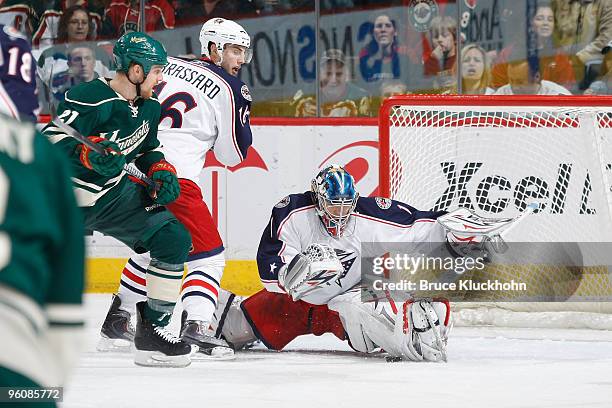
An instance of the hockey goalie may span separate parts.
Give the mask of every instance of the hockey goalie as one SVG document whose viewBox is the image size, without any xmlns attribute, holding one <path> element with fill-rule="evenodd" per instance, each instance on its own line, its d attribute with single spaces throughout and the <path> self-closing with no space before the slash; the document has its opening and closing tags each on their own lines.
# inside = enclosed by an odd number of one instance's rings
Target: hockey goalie
<svg viewBox="0 0 612 408">
<path fill-rule="evenodd" d="M 452 326 L 449 302 L 445 299 L 425 299 L 411 298 L 400 303 L 390 297 L 385 301 L 367 302 L 360 296 L 362 242 L 399 242 L 414 243 L 441 242 L 482 241 L 484 234 L 474 237 L 449 225 L 454 221 L 453 213 L 420 211 L 406 204 L 389 199 L 360 197 L 355 190 L 353 177 L 341 166 L 331 166 L 324 169 L 312 180 L 311 191 L 287 196 L 274 206 L 271 217 L 261 239 L 257 256 L 258 271 L 265 289 L 245 299 L 223 290 L 212 326 L 216 335 L 225 339 L 237 349 L 255 340 L 261 340 L 269 349 L 280 350 L 299 335 L 332 333 L 341 340 L 346 340 L 355 351 L 366 353 L 385 352 L 388 358 L 417 361 L 446 361 L 446 343 Z M 452 256 L 466 256 L 464 251 L 454 251 L 447 245 Z M 490 228 L 499 229 L 499 223 Z"/>
</svg>

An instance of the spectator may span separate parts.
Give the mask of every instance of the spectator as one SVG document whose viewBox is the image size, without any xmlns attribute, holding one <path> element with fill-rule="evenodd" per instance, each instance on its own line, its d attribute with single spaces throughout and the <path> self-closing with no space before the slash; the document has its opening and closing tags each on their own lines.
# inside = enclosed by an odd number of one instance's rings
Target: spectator
<svg viewBox="0 0 612 408">
<path fill-rule="evenodd" d="M 392 96 L 396 96 L 409 94 L 407 87 L 405 83 L 399 80 L 393 79 L 390 80 L 386 80 L 381 83 L 380 91 L 381 99 L 384 99 Z"/>
<path fill-rule="evenodd" d="M 290 12 L 304 12 L 313 11 L 315 6 L 313 0 L 253 0 L 260 15 L 261 14 L 276 14 Z"/>
<path fill-rule="evenodd" d="M 32 1 L 22 0 L 0 0 L 0 24 L 16 28 L 20 32 L 28 36 L 32 34 L 36 26 L 36 22 L 38 18 L 39 10 L 33 6 Z"/>
<path fill-rule="evenodd" d="M 235 19 L 239 16 L 258 13 L 255 2 L 250 0 L 188 0 L 181 2 L 177 10 L 176 20 L 178 25 L 200 24 L 208 19 L 216 17 Z"/>
<path fill-rule="evenodd" d="M 384 100 L 389 97 L 409 94 L 407 85 L 403 81 L 396 79 L 383 79 L 380 85 L 379 97 L 373 98 L 373 105 L 372 112 L 376 113 L 380 111 L 379 110 Z"/>
<path fill-rule="evenodd" d="M 76 26 L 86 21 L 88 34 L 86 39 L 76 39 L 72 41 L 83 41 L 96 39 L 98 35 L 101 24 L 101 14 L 89 7 L 88 2 L 81 0 L 55 0 L 53 6 L 45 11 L 42 15 L 37 29 L 33 36 L 32 41 L 33 46 L 48 46 L 57 43 L 65 42 L 69 30 L 76 31 L 84 31 Z M 68 26 L 60 27 L 61 18 L 64 13 L 72 13 L 73 15 L 62 22 Z M 86 19 L 80 14 L 84 12 L 89 17 Z M 63 39 L 60 39 L 60 32 L 61 30 Z M 74 6 L 81 6 L 77 8 Z"/>
<path fill-rule="evenodd" d="M 400 61 L 398 41 L 398 35 L 395 21 L 391 19 L 388 15 L 382 14 L 375 18 L 372 30 L 372 41 L 362 48 L 359 54 L 360 69 L 362 77 L 367 81 L 372 81 L 380 79 L 382 75 L 390 75 L 394 78 L 400 78 Z"/>
<path fill-rule="evenodd" d="M 552 38 L 555 27 L 555 21 L 552 7 L 550 1 L 545 0 L 538 2 L 533 18 L 531 19 L 529 28 L 530 32 L 529 36 L 533 36 L 539 62 L 542 79 L 560 84 L 570 89 L 574 87 L 575 83 L 575 76 L 570 58 L 562 49 L 556 49 L 553 44 Z M 508 83 L 507 70 L 507 65 L 511 55 L 518 55 L 516 44 L 512 44 L 501 51 L 495 64 L 492 71 L 492 87 L 497 88 Z M 526 52 L 517 59 L 523 59 L 527 57 L 527 52 Z"/>
<path fill-rule="evenodd" d="M 165 0 L 145 0 L 145 28 L 141 30 L 139 26 L 140 20 L 140 0 L 113 0 L 105 11 L 102 32 L 103 35 L 114 39 L 119 37 L 126 33 L 136 31 L 144 31 L 148 32 L 167 29 L 173 29 L 175 24 L 175 12 L 172 6 Z"/>
<path fill-rule="evenodd" d="M 321 116 L 328 117 L 372 116 L 371 101 L 367 92 L 351 83 L 344 53 L 338 49 L 329 49 L 323 53 L 320 65 L 321 88 L 320 92 L 321 100 Z M 316 101 L 314 97 L 303 97 L 300 91 L 294 101 L 296 105 L 295 117 L 309 117 L 316 116 Z"/>
<path fill-rule="evenodd" d="M 430 36 L 430 43 L 433 48 L 429 54 L 424 57 L 425 75 L 437 75 L 441 72 L 446 71 L 456 71 L 456 59 L 457 41 L 456 37 L 457 31 L 457 26 L 454 18 L 447 16 L 443 17 L 437 16 L 432 19 L 429 32 Z"/>
<path fill-rule="evenodd" d="M 96 59 L 94 50 L 90 47 L 85 45 L 77 45 L 68 50 L 68 61 L 69 73 L 71 80 L 71 87 L 82 82 L 87 82 L 91 81 L 99 76 L 95 70 Z"/>
<path fill-rule="evenodd" d="M 612 0 L 552 0 L 551 4 L 554 12 L 556 26 L 555 35 L 557 45 L 565 48 L 566 52 L 576 57 L 577 62 L 584 65 L 601 59 L 600 51 L 612 38 Z"/>
<path fill-rule="evenodd" d="M 476 44 L 469 44 L 462 48 L 461 57 L 462 64 L 461 68 L 462 80 L 461 94 L 491 94 L 495 91 L 489 87 L 491 74 L 489 58 L 486 51 L 481 47 Z"/>
<path fill-rule="evenodd" d="M 612 49 L 612 41 L 610 41 L 602 50 L 601 52 L 604 56 L 601 75 L 599 79 L 595 81 L 590 84 L 589 88 L 584 91 L 585 95 L 612 95 L 612 53 L 610 52 Z"/>
<path fill-rule="evenodd" d="M 499 88 L 494 95 L 532 94 L 543 95 L 571 95 L 571 92 L 562 86 L 553 82 L 541 79 L 540 71 L 529 66 L 528 61 L 525 60 L 516 62 L 510 62 L 507 67 L 507 74 L 509 83 Z"/>
<path fill-rule="evenodd" d="M 39 99 L 41 105 L 47 113 L 51 103 L 56 107 L 60 102 L 64 100 L 64 96 L 67 91 L 80 83 L 91 81 L 101 76 L 110 76 L 109 70 L 105 67 L 97 60 L 96 55 L 95 48 L 85 43 L 81 43 L 69 47 L 66 51 L 66 59 L 56 61 L 54 66 L 57 70 L 48 73 L 46 77 L 39 75 L 39 79 L 49 89 L 39 93 Z"/>
</svg>

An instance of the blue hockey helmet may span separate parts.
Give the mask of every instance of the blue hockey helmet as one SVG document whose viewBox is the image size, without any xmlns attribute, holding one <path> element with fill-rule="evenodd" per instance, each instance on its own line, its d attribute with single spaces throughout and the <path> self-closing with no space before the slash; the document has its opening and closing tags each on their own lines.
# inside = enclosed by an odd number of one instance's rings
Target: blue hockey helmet
<svg viewBox="0 0 612 408">
<path fill-rule="evenodd" d="M 320 171 L 312 181 L 311 186 L 317 212 L 324 226 L 330 235 L 334 237 L 340 237 L 344 232 L 357 203 L 359 195 L 356 191 L 353 177 L 342 167 L 338 165 L 331 165 Z"/>
</svg>

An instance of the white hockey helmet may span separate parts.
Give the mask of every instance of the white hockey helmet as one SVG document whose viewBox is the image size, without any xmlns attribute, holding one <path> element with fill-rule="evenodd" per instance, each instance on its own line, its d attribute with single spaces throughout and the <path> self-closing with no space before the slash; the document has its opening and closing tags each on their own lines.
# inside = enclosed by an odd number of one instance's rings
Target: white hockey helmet
<svg viewBox="0 0 612 408">
<path fill-rule="evenodd" d="M 220 57 L 222 57 L 225 44 L 235 44 L 246 48 L 245 57 L 245 63 L 249 63 L 252 58 L 252 50 L 249 48 L 251 40 L 249 35 L 243 27 L 234 21 L 221 18 L 212 18 L 203 24 L 200 33 L 199 38 L 201 45 L 201 53 L 210 59 L 210 54 L 208 48 L 209 43 L 212 42 L 216 44 Z"/>
</svg>

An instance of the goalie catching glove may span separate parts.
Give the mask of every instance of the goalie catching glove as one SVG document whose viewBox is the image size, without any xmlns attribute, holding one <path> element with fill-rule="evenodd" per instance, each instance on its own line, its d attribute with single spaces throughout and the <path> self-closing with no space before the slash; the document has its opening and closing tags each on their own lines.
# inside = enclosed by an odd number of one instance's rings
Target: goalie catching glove
<svg viewBox="0 0 612 408">
<path fill-rule="evenodd" d="M 279 271 L 278 280 L 280 286 L 296 301 L 324 285 L 328 285 L 343 274 L 344 269 L 333 248 L 328 245 L 315 243 L 308 246 L 305 251 L 296 255 L 289 264 L 285 266 Z"/>
<path fill-rule="evenodd" d="M 461 208 L 446 214 L 438 218 L 437 222 L 444 227 L 447 232 L 447 239 L 452 255 L 459 257 L 481 258 L 491 261 L 490 257 L 495 254 L 503 254 L 509 249 L 503 237 L 523 219 L 538 208 L 538 204 L 532 202 L 521 215 L 515 218 L 485 218 L 466 208 Z"/>
<path fill-rule="evenodd" d="M 180 188 L 176 174 L 176 171 L 173 165 L 164 160 L 162 160 L 150 166 L 147 176 L 156 183 L 160 187 L 157 191 L 148 185 L 147 188 L 149 193 L 156 203 L 163 205 L 169 204 L 177 199 L 180 193 Z"/>
<path fill-rule="evenodd" d="M 82 164 L 87 168 L 94 171 L 103 176 L 110 177 L 120 174 L 126 164 L 126 160 L 119 147 L 116 143 L 98 136 L 91 136 L 87 138 L 101 147 L 109 154 L 102 154 L 95 151 L 86 145 L 82 144 L 78 146 L 79 159 Z"/>
</svg>

